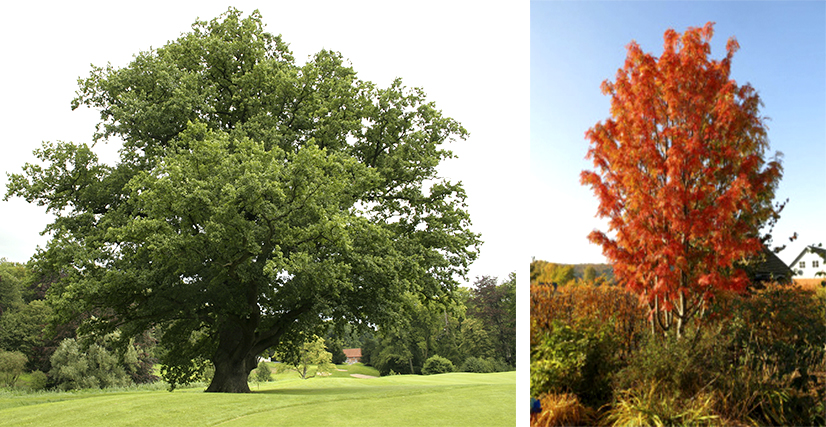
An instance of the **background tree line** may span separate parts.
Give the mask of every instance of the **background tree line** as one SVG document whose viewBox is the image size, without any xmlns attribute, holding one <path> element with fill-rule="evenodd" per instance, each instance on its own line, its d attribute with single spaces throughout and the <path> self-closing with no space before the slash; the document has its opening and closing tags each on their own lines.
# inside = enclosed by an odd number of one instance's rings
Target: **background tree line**
<svg viewBox="0 0 826 427">
<path fill-rule="evenodd" d="M 458 288 L 450 300 L 422 300 L 411 293 L 404 296 L 404 310 L 397 313 L 397 321 L 393 327 L 378 328 L 373 325 L 329 324 L 326 336 L 307 339 L 303 348 L 296 348 L 295 354 L 268 352 L 276 360 L 306 376 L 308 364 L 321 357 L 327 363 L 341 364 L 345 362 L 343 348 L 362 348 L 362 363 L 376 367 L 383 374 L 422 374 L 428 358 L 446 358 L 453 371 L 490 372 L 515 369 L 515 274 L 511 273 L 505 281 L 497 284 L 497 278 L 485 276 L 477 279 L 472 288 Z M 133 340 L 124 351 L 115 345 L 118 335 L 79 335 L 76 323 L 60 324 L 45 297 L 53 279 L 27 265 L 0 260 L 0 386 L 13 386 L 23 372 L 31 372 L 29 387 L 68 389 L 119 386 L 158 381 L 154 367 L 170 349 L 159 343 L 158 331 L 150 331 Z M 209 381 L 214 368 L 205 362 L 199 372 L 202 380 Z"/>
<path fill-rule="evenodd" d="M 0 261 L 0 386 L 13 386 L 22 372 L 32 372 L 29 388 L 59 388 L 63 389 L 103 387 L 152 382 L 159 378 L 153 373 L 153 366 L 157 360 L 156 338 L 154 332 L 148 332 L 130 341 L 129 346 L 118 352 L 113 342 L 118 338 L 116 334 L 78 336 L 77 323 L 61 323 L 56 321 L 52 308 L 46 300 L 46 294 L 55 278 L 42 274 L 25 264 L 9 262 L 3 257 Z"/>
<path fill-rule="evenodd" d="M 530 266 L 530 283 L 534 285 L 541 283 L 550 284 L 565 285 L 574 282 L 582 282 L 596 284 L 615 284 L 612 266 L 608 264 L 561 264 L 553 263 L 543 260 L 532 259 Z"/>
<path fill-rule="evenodd" d="M 471 372 L 495 372 L 515 369 L 516 335 L 516 273 L 512 273 L 500 284 L 496 277 L 485 276 L 477 278 L 472 288 L 456 288 L 452 299 L 442 300 L 423 300 L 411 294 L 406 295 L 403 311 L 398 314 L 398 321 L 392 326 L 355 334 L 339 334 L 332 332 L 328 338 L 329 342 L 337 343 L 345 348 L 358 347 L 362 349 L 362 363 L 378 368 L 383 376 L 391 373 L 408 374 L 425 373 L 428 359 L 435 358 L 447 359 L 455 370 Z"/>
</svg>

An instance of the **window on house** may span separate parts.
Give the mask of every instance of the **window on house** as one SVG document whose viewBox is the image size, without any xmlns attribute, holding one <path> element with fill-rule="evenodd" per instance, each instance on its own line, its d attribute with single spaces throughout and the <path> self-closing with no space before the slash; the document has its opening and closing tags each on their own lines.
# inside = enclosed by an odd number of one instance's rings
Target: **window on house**
<svg viewBox="0 0 826 427">
<path fill-rule="evenodd" d="M 814 260 L 813 262 L 812 260 L 812 267 L 814 268 L 818 268 L 819 266 L 819 262 L 818 260 Z"/>
<path fill-rule="evenodd" d="M 805 261 L 800 261 L 799 263 L 799 267 L 802 268 L 806 268 L 805 265 Z"/>
</svg>

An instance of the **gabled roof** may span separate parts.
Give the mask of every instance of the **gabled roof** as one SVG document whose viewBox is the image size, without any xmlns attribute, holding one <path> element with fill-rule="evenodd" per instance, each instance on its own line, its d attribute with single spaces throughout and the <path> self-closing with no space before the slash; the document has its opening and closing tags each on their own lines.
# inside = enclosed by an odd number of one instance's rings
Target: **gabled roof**
<svg viewBox="0 0 826 427">
<path fill-rule="evenodd" d="M 762 252 L 758 255 L 742 268 L 747 274 L 752 282 L 759 282 L 775 280 L 775 281 L 788 282 L 792 280 L 793 274 L 792 269 L 783 262 L 774 252 L 763 246 Z"/>
<path fill-rule="evenodd" d="M 803 249 L 799 255 L 795 258 L 791 265 L 795 265 L 805 254 L 809 252 L 813 252 L 818 254 L 826 260 L 826 249 L 819 247 L 812 246 L 810 245 Z"/>
<path fill-rule="evenodd" d="M 360 348 L 353 348 L 351 349 L 344 349 L 342 350 L 346 357 L 349 358 L 360 358 L 362 357 L 361 350 Z"/>
</svg>

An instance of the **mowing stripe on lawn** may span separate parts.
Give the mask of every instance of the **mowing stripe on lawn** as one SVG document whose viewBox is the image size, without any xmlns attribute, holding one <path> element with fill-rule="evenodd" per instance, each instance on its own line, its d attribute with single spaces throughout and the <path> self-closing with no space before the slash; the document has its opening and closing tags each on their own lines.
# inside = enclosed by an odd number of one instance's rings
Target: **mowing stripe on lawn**
<svg viewBox="0 0 826 427">
<path fill-rule="evenodd" d="M 515 372 L 491 374 L 465 374 L 459 373 L 429 376 L 397 376 L 372 379 L 338 378 L 316 378 L 308 380 L 288 380 L 262 384 L 260 390 L 250 394 L 209 394 L 196 390 L 181 390 L 171 393 L 163 391 L 142 391 L 94 394 L 61 402 L 41 403 L 0 410 L 0 426 L 45 425 L 78 426 L 135 426 L 158 425 L 230 427 L 264 425 L 296 426 L 331 425 L 391 425 L 402 426 L 439 425 L 474 426 L 513 425 L 515 421 Z"/>
</svg>

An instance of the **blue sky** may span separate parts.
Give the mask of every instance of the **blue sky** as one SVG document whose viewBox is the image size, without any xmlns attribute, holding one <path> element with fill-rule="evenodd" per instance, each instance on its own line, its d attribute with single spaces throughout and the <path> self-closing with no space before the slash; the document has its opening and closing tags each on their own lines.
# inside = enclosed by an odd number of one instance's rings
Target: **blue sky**
<svg viewBox="0 0 826 427">
<path fill-rule="evenodd" d="M 681 33 L 688 27 L 699 27 L 710 21 L 715 22 L 711 56 L 716 60 L 725 56 L 725 42 L 734 35 L 741 46 L 732 61 L 732 77 L 740 84 L 748 82 L 757 90 L 764 104 L 761 114 L 768 117 L 770 153 L 783 152 L 784 175 L 776 195 L 776 200 L 790 199 L 773 233 L 775 245 L 789 244 L 779 257 L 788 263 L 808 244 L 826 243 L 826 74 L 826 2 L 605 2 L 531 1 L 530 189 L 526 208 L 533 228 L 528 246 L 531 257 L 562 263 L 604 262 L 600 247 L 588 243 L 586 236 L 594 228 L 608 230 L 605 222 L 595 218 L 597 202 L 590 189 L 579 184 L 579 172 L 593 167 L 584 157 L 589 146 L 583 135 L 589 127 L 608 117 L 609 99 L 600 92 L 600 83 L 606 79 L 613 80 L 626 55 L 625 45 L 635 39 L 643 50 L 659 56 L 662 50 L 664 32 L 670 27 Z M 798 232 L 799 239 L 792 243 L 787 238 Z"/>
</svg>

